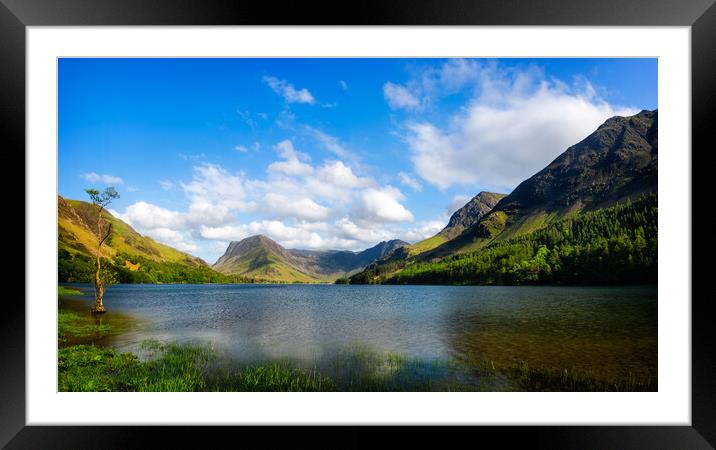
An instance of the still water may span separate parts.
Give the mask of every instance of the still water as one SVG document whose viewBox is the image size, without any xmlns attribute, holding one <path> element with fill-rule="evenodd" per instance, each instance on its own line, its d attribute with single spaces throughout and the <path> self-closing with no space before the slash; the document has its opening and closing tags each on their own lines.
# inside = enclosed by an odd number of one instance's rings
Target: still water
<svg viewBox="0 0 716 450">
<path fill-rule="evenodd" d="M 460 361 L 490 360 L 502 364 L 527 362 L 531 365 L 573 370 L 584 370 L 606 378 L 657 373 L 657 290 L 655 286 L 623 287 L 559 287 L 316 285 L 115 285 L 105 293 L 105 305 L 109 311 L 102 319 L 110 323 L 118 317 L 133 317 L 132 326 L 122 328 L 103 343 L 124 351 L 137 351 L 141 342 L 149 339 L 210 344 L 246 361 L 288 358 L 310 365 L 336 349 L 357 345 L 380 352 L 388 352 L 426 360 L 450 359 Z M 69 284 L 87 295 L 62 300 L 60 307 L 87 311 L 92 305 L 92 286 Z"/>
</svg>

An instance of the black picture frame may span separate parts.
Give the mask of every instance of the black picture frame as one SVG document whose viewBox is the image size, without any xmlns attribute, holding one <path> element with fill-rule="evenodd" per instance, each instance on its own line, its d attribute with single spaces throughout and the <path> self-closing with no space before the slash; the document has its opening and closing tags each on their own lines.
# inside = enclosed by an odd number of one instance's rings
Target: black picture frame
<svg viewBox="0 0 716 450">
<path fill-rule="evenodd" d="M 580 0 L 506 1 L 432 0 L 417 2 L 408 0 L 370 1 L 336 4 L 332 7 L 323 3 L 184 0 L 0 0 L 0 127 L 3 131 L 3 155 L 15 155 L 17 164 L 24 166 L 25 142 L 25 34 L 27 26 L 210 25 L 431 25 L 672 26 L 691 27 L 692 99 L 692 149 L 709 150 L 711 123 L 709 113 L 716 103 L 716 7 L 713 0 L 672 1 L 668 0 Z M 449 431 L 450 440 L 465 438 L 482 442 L 494 436 L 504 445 L 525 440 L 538 447 L 561 448 L 713 448 L 716 444 L 716 349 L 708 296 L 692 297 L 692 426 L 557 426 L 454 428 Z M 25 305 L 6 296 L 3 312 L 0 317 L 0 444 L 12 448 L 129 448 L 149 446 L 147 439 L 160 433 L 164 443 L 217 442 L 217 429 L 212 427 L 91 427 L 25 426 Z M 231 426 L 219 430 L 245 437 L 250 435 L 276 438 L 290 434 L 292 442 L 311 442 L 311 429 L 277 427 L 291 433 L 280 433 L 258 428 L 237 430 Z M 335 427 L 330 431 L 342 434 L 340 447 L 369 446 L 376 440 L 376 429 L 367 427 Z M 412 427 L 400 437 L 425 443 L 431 429 Z M 692 257 L 711 249 L 712 237 L 699 233 L 704 239 L 692 253 Z M 708 194 L 693 187 L 692 205 L 698 205 Z M 692 233 L 709 222 L 692 221 Z M 692 281 L 704 269 L 693 264 Z M 25 283 L 31 268 L 25 268 Z M 15 215 L 25 208 L 24 202 Z M 33 237 L 25 235 L 25 242 Z"/>
</svg>

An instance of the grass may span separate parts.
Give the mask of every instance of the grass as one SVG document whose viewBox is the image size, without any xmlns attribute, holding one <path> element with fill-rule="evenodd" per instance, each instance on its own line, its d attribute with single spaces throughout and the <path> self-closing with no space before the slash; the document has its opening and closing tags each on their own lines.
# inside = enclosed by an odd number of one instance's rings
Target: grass
<svg viewBox="0 0 716 450">
<path fill-rule="evenodd" d="M 88 314 L 84 315 L 77 312 L 62 310 L 58 310 L 58 343 L 63 344 L 70 342 L 91 342 L 105 337 L 110 333 L 112 329 L 110 325 L 96 323 L 93 317 Z"/>
<path fill-rule="evenodd" d="M 58 296 L 75 295 L 82 295 L 82 292 L 76 289 L 69 288 L 62 286 L 58 286 Z"/>
<path fill-rule="evenodd" d="M 654 392 L 658 390 L 658 385 L 656 377 L 630 375 L 616 379 L 606 379 L 589 372 L 564 369 L 558 369 L 542 366 L 531 366 L 525 361 L 505 366 L 497 366 L 493 361 L 482 361 L 479 365 L 481 370 L 488 378 L 488 383 L 483 386 L 483 390 L 498 390 L 542 392 L 594 392 L 623 391 L 627 392 L 644 391 Z"/>
<path fill-rule="evenodd" d="M 90 342 L 105 337 L 110 333 L 111 329 L 110 325 L 97 323 L 94 318 L 87 314 L 61 309 L 58 309 L 58 344 L 63 344 L 85 342 Z M 58 286 L 58 297 L 74 295 L 82 295 L 82 291 L 62 286 Z"/>
<path fill-rule="evenodd" d="M 330 391 L 336 389 L 332 381 L 316 372 L 279 363 L 255 366 L 235 367 L 218 352 L 209 347 L 158 343 L 150 341 L 144 345 L 157 353 L 156 357 L 147 361 L 141 361 L 133 353 L 123 353 L 90 345 L 80 345 L 60 349 L 58 360 L 59 379 L 58 391 L 109 391 L 164 392 L 243 391 Z"/>
<path fill-rule="evenodd" d="M 167 343 L 148 341 L 141 345 L 150 357 L 142 362 L 136 355 L 90 345 L 79 345 L 60 349 L 58 361 L 60 391 L 196 392 L 205 391 L 259 391 L 263 392 L 324 391 L 534 391 L 656 391 L 656 379 L 601 380 L 588 373 L 554 370 L 543 367 L 531 367 L 524 363 L 503 367 L 496 366 L 494 362 L 484 361 L 478 364 L 464 365 L 452 360 L 424 360 L 391 353 L 374 352 L 366 348 L 347 348 L 329 356 L 308 369 L 288 360 L 250 364 L 243 364 L 208 346 Z"/>
<path fill-rule="evenodd" d="M 414 256 L 425 252 L 434 249 L 448 240 L 446 237 L 440 234 L 436 234 L 436 235 L 418 242 L 407 247 L 410 256 Z"/>
</svg>

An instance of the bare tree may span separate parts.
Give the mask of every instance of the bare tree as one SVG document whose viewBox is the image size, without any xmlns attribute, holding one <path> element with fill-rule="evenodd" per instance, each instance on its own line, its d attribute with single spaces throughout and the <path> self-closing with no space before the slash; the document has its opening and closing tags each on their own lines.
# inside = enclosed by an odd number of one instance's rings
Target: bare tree
<svg viewBox="0 0 716 450">
<path fill-rule="evenodd" d="M 110 282 L 109 278 L 101 273 L 101 246 L 110 239 L 112 234 L 112 223 L 108 222 L 103 219 L 103 212 L 112 200 L 119 198 L 119 195 L 113 187 L 109 187 L 101 192 L 95 189 L 84 189 L 90 197 L 98 212 L 96 238 L 97 236 L 96 267 L 95 280 L 96 296 L 95 305 L 91 312 L 96 313 L 104 313 L 106 310 L 103 304 L 104 287 Z"/>
</svg>

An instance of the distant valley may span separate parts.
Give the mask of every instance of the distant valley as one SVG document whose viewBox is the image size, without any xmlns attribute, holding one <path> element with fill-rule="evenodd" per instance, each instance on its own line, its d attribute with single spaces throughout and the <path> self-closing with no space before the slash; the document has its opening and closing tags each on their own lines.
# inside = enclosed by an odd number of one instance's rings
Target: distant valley
<svg viewBox="0 0 716 450">
<path fill-rule="evenodd" d="M 400 240 L 384 241 L 368 249 L 358 252 L 331 250 L 320 251 L 293 249 L 286 249 L 266 236 L 259 235 L 249 237 L 237 242 L 231 242 L 226 251 L 212 267 L 223 274 L 286 282 L 332 282 L 342 276 L 350 275 L 363 269 L 369 264 L 400 248 L 410 244 Z"/>
</svg>

